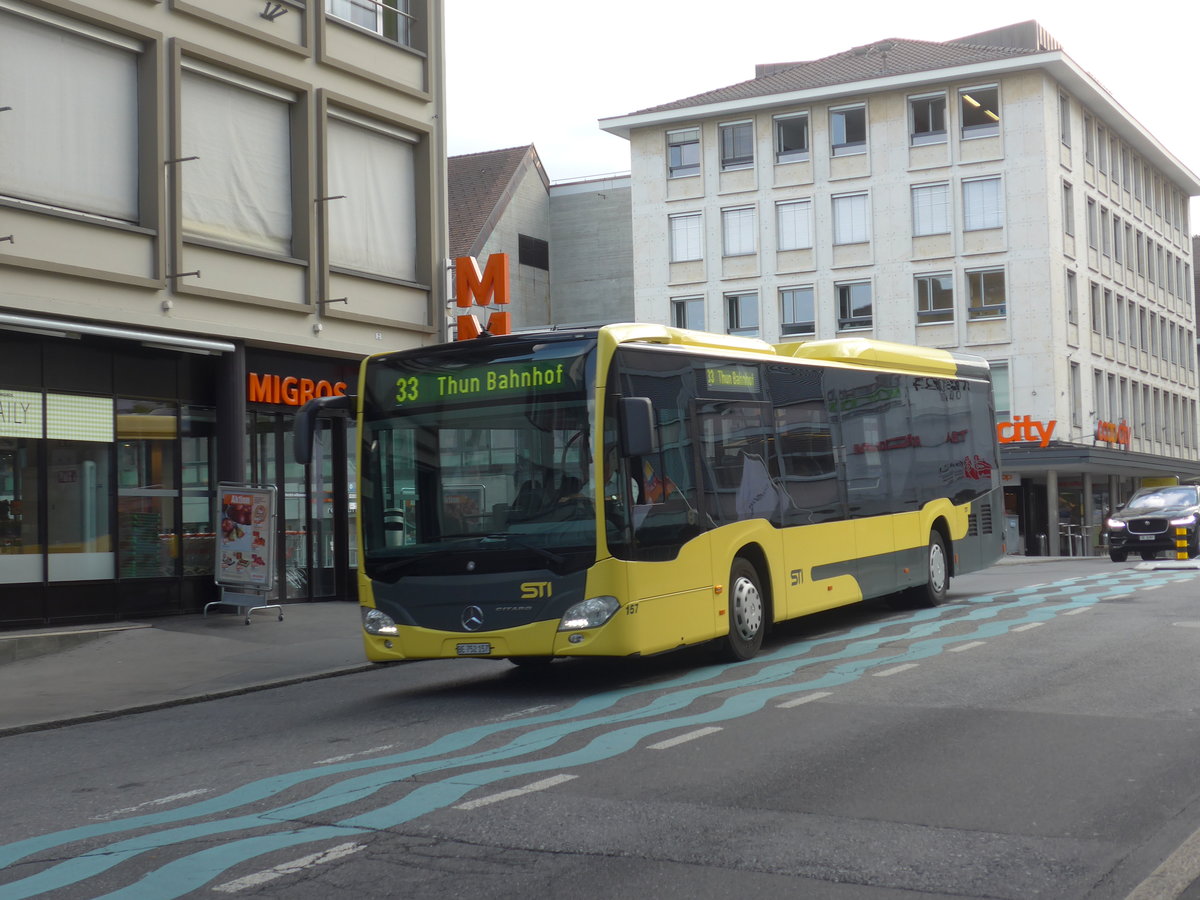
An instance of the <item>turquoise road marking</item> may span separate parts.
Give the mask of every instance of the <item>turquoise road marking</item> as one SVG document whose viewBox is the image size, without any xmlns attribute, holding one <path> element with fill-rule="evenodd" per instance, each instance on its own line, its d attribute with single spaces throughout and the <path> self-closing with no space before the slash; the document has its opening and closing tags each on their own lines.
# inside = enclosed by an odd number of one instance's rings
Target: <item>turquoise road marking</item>
<svg viewBox="0 0 1200 900">
<path fill-rule="evenodd" d="M 707 667 L 663 683 L 609 692 L 579 702 L 560 712 L 466 729 L 406 753 L 308 769 L 257 781 L 219 797 L 160 813 L 66 830 L 0 847 L 0 868 L 39 851 L 84 839 L 217 813 L 266 798 L 313 778 L 397 764 L 328 787 L 309 798 L 266 811 L 205 823 L 186 825 L 117 842 L 63 862 L 27 878 L 0 887 L 0 894 L 17 900 L 78 883 L 148 851 L 226 833 L 291 822 L 362 799 L 395 782 L 421 774 L 488 763 L 543 750 L 581 730 L 663 716 L 714 693 L 762 686 L 723 701 L 716 709 L 688 716 L 645 722 L 600 735 L 579 750 L 557 756 L 460 773 L 418 788 L 397 802 L 330 825 L 238 839 L 176 860 L 106 898 L 173 898 L 196 889 L 233 866 L 269 852 L 316 841 L 394 826 L 453 804 L 476 788 L 509 778 L 590 764 L 627 752 L 644 739 L 664 731 L 722 722 L 752 714 L 780 696 L 849 683 L 877 668 L 937 656 L 953 643 L 1002 635 L 1015 626 L 1054 618 L 1059 613 L 1127 592 L 1131 582 L 1147 588 L 1193 578 L 1192 573 L 1151 578 L 1106 574 L 957 600 L 948 606 L 854 628 L 845 633 L 789 645 L 756 660 L 767 665 L 744 678 L 707 684 L 730 666 Z M 457 752 L 496 734 L 537 725 L 546 726 L 525 732 L 504 746 L 448 759 L 430 758 Z M 596 717 L 597 713 L 638 694 L 675 690 L 637 709 Z M 815 679 L 779 684 L 804 668 L 832 662 L 835 668 Z M 917 640 L 902 653 L 870 658 L 883 644 L 908 638 Z M 978 623 L 975 632 L 937 637 L 936 631 L 965 622 Z M 1020 618 L 991 621 L 1003 612 L 1038 605 Z M 846 644 L 836 653 L 809 658 L 809 654 L 828 644 Z M 879 634 L 908 622 L 904 633 Z M 1068 601 L 1060 605 L 1043 605 L 1059 597 Z M 964 614 L 944 619 L 947 612 Z"/>
</svg>

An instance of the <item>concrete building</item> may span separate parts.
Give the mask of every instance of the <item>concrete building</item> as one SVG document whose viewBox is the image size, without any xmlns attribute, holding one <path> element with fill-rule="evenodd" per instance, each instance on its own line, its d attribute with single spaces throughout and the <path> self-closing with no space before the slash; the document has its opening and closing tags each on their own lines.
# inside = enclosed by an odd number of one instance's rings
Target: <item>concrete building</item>
<svg viewBox="0 0 1200 900">
<path fill-rule="evenodd" d="M 271 597 L 296 600 L 350 595 L 355 559 L 349 425 L 345 419 L 322 422 L 318 461 L 307 470 L 290 461 L 293 411 L 309 396 L 352 390 L 357 363 L 367 353 L 419 345 L 437 339 L 447 296 L 442 6 L 440 0 L 274 0 L 270 2 L 159 0 L 0 0 L 0 362 L 0 625 L 82 621 L 199 610 L 217 595 L 219 525 L 230 513 L 215 507 L 219 482 L 265 485 L 277 490 L 278 518 L 253 525 L 278 551 L 255 565 L 275 581 Z"/>
<path fill-rule="evenodd" d="M 1034 21 L 945 42 L 885 39 L 815 61 L 759 66 L 754 79 L 600 122 L 603 129 L 630 140 L 636 319 L 781 340 L 855 335 L 974 352 L 992 362 L 1008 508 L 1027 553 L 1085 552 L 1097 547 L 1103 511 L 1147 477 L 1200 476 L 1197 424 L 1196 322 L 1188 199 L 1200 191 L 1199 179 L 1139 124 Z"/>
<path fill-rule="evenodd" d="M 492 253 L 510 254 L 511 310 L 515 330 L 602 324 L 633 318 L 633 283 L 629 176 L 617 174 L 551 184 L 533 145 L 455 156 L 447 161 L 451 257 L 472 256 L 483 266 Z M 458 309 L 448 309 L 451 333 Z"/>
</svg>

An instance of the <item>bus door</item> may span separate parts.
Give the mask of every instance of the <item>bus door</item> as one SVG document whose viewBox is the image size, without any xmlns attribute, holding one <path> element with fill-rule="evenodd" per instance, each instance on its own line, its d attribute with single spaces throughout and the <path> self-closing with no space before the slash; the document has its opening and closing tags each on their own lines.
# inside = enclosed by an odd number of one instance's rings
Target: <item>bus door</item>
<svg viewBox="0 0 1200 900">
<path fill-rule="evenodd" d="M 903 511 L 904 480 L 901 476 L 905 444 L 909 431 L 909 416 L 902 375 L 864 371 L 840 370 L 829 374 L 832 385 L 831 397 L 840 425 L 847 513 L 853 523 L 857 558 L 852 568 L 864 597 L 878 596 L 895 590 L 903 578 L 904 562 L 897 556 L 897 533 L 897 514 Z"/>
<path fill-rule="evenodd" d="M 800 615 L 854 600 L 852 586 L 845 583 L 840 589 L 835 581 L 846 573 L 857 553 L 854 523 L 846 518 L 845 499 L 837 462 L 831 408 L 824 394 L 822 368 L 790 364 L 768 367 L 777 449 L 780 459 L 781 481 L 786 497 L 783 507 L 781 535 L 788 617 Z"/>
</svg>

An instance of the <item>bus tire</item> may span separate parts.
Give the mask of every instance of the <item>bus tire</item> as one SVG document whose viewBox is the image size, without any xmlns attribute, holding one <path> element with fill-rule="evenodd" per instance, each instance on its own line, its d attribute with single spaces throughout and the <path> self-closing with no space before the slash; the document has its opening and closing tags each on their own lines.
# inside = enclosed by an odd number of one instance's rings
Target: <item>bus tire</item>
<svg viewBox="0 0 1200 900">
<path fill-rule="evenodd" d="M 945 601 L 948 591 L 950 578 L 949 559 L 945 540 L 940 531 L 935 529 L 931 531 L 925 559 L 926 579 L 924 583 L 910 589 L 907 597 L 913 607 L 936 607 Z"/>
<path fill-rule="evenodd" d="M 733 561 L 729 581 L 729 631 L 724 644 L 724 656 L 731 661 L 744 661 L 753 658 L 761 648 L 766 626 L 766 606 L 758 572 L 750 562 L 740 556 Z"/>
</svg>

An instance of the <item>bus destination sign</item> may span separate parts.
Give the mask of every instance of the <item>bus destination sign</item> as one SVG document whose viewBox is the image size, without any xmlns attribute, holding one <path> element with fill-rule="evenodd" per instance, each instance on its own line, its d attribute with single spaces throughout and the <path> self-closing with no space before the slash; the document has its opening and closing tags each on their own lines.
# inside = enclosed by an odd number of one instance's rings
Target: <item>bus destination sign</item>
<svg viewBox="0 0 1200 900">
<path fill-rule="evenodd" d="M 754 366 L 730 365 L 705 367 L 706 385 L 708 389 L 726 392 L 754 394 L 759 392 L 759 369 Z"/>
<path fill-rule="evenodd" d="M 474 367 L 457 370 L 398 376 L 395 382 L 394 402 L 399 406 L 434 404 L 464 400 L 478 400 L 508 396 L 543 393 L 556 393 L 578 387 L 568 367 L 570 361 L 558 360 L 498 363 L 485 367 Z"/>
</svg>

